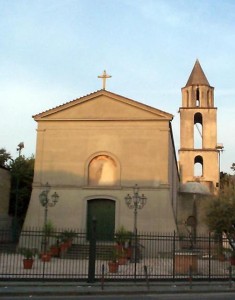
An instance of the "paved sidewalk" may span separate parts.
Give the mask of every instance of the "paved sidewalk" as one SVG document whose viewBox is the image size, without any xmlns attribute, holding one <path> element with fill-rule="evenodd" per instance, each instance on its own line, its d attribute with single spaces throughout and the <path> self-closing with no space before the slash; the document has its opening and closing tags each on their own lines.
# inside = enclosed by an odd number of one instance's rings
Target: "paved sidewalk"
<svg viewBox="0 0 235 300">
<path fill-rule="evenodd" d="M 235 282 L 193 282 L 190 286 L 190 282 L 150 282 L 148 287 L 144 282 L 137 283 L 129 282 L 108 282 L 104 283 L 103 290 L 100 282 L 98 282 L 91 284 L 84 282 L 48 282 L 38 281 L 34 282 L 30 281 L 19 282 L 15 281 L 0 281 L 0 298 L 6 296 L 23 296 L 44 295 L 89 295 L 96 294 L 94 295 L 103 294 L 144 294 L 149 293 L 154 294 L 190 293 L 231 292 L 235 292 Z"/>
</svg>

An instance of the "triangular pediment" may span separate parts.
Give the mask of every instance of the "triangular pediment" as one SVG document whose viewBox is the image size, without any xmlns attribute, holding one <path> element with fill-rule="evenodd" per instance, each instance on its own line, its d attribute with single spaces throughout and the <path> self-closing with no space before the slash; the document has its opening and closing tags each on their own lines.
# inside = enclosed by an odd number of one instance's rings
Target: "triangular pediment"
<svg viewBox="0 0 235 300">
<path fill-rule="evenodd" d="M 101 90 L 96 92 L 72 101 L 34 116 L 33 116 L 36 121 L 47 120 L 172 120 L 173 116 L 170 114 L 157 109 L 127 98 L 121 96 L 110 92 L 105 90 Z"/>
</svg>

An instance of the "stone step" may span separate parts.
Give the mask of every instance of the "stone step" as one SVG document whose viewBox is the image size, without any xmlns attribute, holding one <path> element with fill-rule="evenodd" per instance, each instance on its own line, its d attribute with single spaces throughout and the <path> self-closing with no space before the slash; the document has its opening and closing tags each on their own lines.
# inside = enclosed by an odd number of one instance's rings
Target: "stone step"
<svg viewBox="0 0 235 300">
<path fill-rule="evenodd" d="M 17 244 L 15 243 L 0 243 L 0 253 L 15 253 L 17 248 Z"/>
<path fill-rule="evenodd" d="M 89 258 L 89 244 L 83 245 L 85 244 L 73 244 L 68 250 L 67 252 L 63 254 L 63 258 L 72 259 L 82 259 Z M 114 246 L 115 245 L 96 245 L 96 258 L 99 259 L 108 259 L 113 250 Z"/>
</svg>

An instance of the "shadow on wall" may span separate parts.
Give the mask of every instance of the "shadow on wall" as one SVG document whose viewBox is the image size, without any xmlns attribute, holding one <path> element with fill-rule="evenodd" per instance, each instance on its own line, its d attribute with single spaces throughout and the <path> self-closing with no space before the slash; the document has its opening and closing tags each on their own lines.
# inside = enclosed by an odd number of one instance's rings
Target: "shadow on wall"
<svg viewBox="0 0 235 300">
<path fill-rule="evenodd" d="M 206 224 L 205 217 L 205 212 L 207 203 L 215 196 L 212 195 L 204 194 L 180 193 L 178 198 L 177 209 L 177 219 L 178 231 L 181 236 L 187 235 L 191 232 L 195 231 L 195 234 L 201 234 L 208 233 L 208 228 Z M 190 222 L 190 220 L 195 220 L 194 222 Z"/>
<path fill-rule="evenodd" d="M 49 171 L 51 172 L 44 172 L 43 174 L 35 172 L 32 195 L 24 224 L 24 229 L 28 226 L 41 226 L 44 221 L 44 210 L 39 201 L 39 195 L 45 190 L 47 181 L 51 187 L 49 197 L 55 192 L 59 195 L 58 203 L 52 208 L 48 207 L 48 217 L 55 225 L 59 224 L 60 228 L 68 217 L 72 223 L 81 224 L 76 227 L 84 228 L 86 225 L 87 208 L 86 201 L 94 199 L 105 199 L 118 200 L 121 205 L 125 204 L 124 199 L 127 194 L 133 194 L 133 186 L 137 183 L 140 189 L 139 192 L 140 194 L 144 193 L 147 198 L 151 198 L 148 202 L 155 205 L 157 204 L 150 201 L 155 200 L 161 201 L 161 198 L 169 199 L 169 206 L 173 210 L 169 185 L 162 183 L 157 184 L 153 180 L 145 181 L 138 181 L 122 180 L 121 184 L 115 185 L 112 185 L 109 180 L 106 185 L 105 183 L 94 185 L 94 180 L 90 186 L 88 183 L 88 178 L 84 181 L 84 177 L 73 174 L 60 171 L 55 172 Z M 150 214 L 153 213 L 153 209 L 151 209 L 147 202 L 147 208 Z M 133 212 L 127 212 L 128 216 Z M 157 193 L 155 198 L 153 193 Z M 125 215 L 121 217 L 125 220 Z"/>
</svg>

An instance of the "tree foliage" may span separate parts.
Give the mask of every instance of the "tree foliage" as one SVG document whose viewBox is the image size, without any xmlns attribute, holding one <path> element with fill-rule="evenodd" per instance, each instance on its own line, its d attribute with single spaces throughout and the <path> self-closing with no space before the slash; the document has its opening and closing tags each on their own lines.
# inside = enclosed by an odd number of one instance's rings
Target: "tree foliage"
<svg viewBox="0 0 235 300">
<path fill-rule="evenodd" d="M 31 195 L 32 190 L 32 186 L 34 171 L 34 162 L 35 160 L 33 155 L 27 159 L 25 156 L 21 155 L 15 159 L 13 159 L 10 153 L 4 148 L 0 148 L 0 166 L 4 167 L 9 169 L 11 174 L 11 186 L 10 197 L 9 214 L 17 217 L 20 226 L 23 223 L 27 210 Z M 20 143 L 19 146 L 24 143 Z"/>
<path fill-rule="evenodd" d="M 207 224 L 210 230 L 220 235 L 225 234 L 227 237 L 231 247 L 235 250 L 235 175 L 230 175 L 223 173 L 221 177 L 221 186 L 219 196 L 213 199 L 212 199 L 207 208 L 206 214 L 206 218 Z"/>
<path fill-rule="evenodd" d="M 235 163 L 233 163 L 231 167 L 231 168 L 235 173 Z"/>
<path fill-rule="evenodd" d="M 10 161 L 11 163 L 12 158 L 10 153 L 5 150 L 7 149 L 3 148 L 0 148 L 0 166 L 3 167 L 8 168 L 9 166 Z"/>
<path fill-rule="evenodd" d="M 25 156 L 19 156 L 19 157 L 11 161 L 10 165 L 11 177 L 11 190 L 10 203 L 9 214 L 15 215 L 15 203 L 17 198 L 17 216 L 21 224 L 25 217 L 30 199 L 31 194 L 32 190 L 32 186 L 34 170 L 34 160 L 35 162 L 34 156 L 28 157 L 30 158 L 25 158 Z"/>
</svg>

